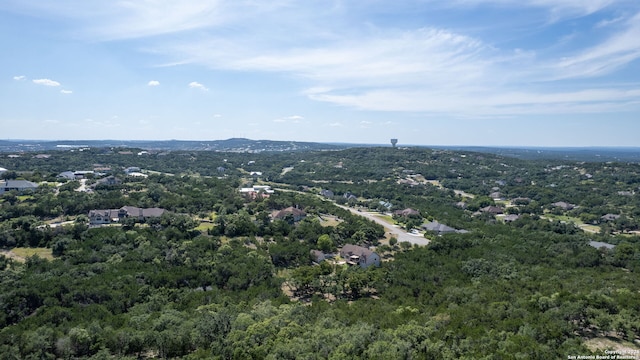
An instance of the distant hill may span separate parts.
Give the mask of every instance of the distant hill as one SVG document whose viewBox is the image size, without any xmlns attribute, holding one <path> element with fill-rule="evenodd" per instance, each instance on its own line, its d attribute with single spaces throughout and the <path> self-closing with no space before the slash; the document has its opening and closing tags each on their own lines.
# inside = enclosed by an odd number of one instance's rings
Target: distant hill
<svg viewBox="0 0 640 360">
<path fill-rule="evenodd" d="M 470 146 L 434 146 L 433 148 L 452 150 L 471 151 L 484 153 L 488 153 L 527 160 L 546 159 L 579 161 L 602 162 L 629 162 L 640 163 L 640 147 L 520 147 L 492 147 Z"/>
<path fill-rule="evenodd" d="M 240 152 L 256 153 L 263 152 L 312 151 L 323 151 L 338 150 L 357 147 L 388 147 L 388 144 L 319 143 L 313 142 L 258 140 L 254 140 L 243 138 L 232 138 L 224 140 L 198 141 L 170 140 L 133 140 L 129 141 L 117 140 L 70 140 L 48 141 L 26 140 L 0 140 L 0 152 L 35 152 L 53 150 L 61 150 L 79 148 L 131 148 L 153 150 L 162 150 Z M 453 150 L 488 153 L 523 159 L 542 159 L 607 162 L 611 161 L 640 163 L 640 147 L 506 147 L 472 146 L 448 146 L 408 145 L 414 147 Z"/>
</svg>

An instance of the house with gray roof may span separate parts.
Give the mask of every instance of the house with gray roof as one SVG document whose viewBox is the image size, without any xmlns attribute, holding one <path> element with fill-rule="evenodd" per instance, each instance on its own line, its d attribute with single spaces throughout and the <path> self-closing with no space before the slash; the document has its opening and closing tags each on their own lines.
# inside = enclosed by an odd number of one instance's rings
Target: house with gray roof
<svg viewBox="0 0 640 360">
<path fill-rule="evenodd" d="M 10 191 L 14 190 L 20 193 L 27 191 L 35 190 L 38 186 L 38 184 L 25 180 L 0 180 L 0 195 Z"/>
<path fill-rule="evenodd" d="M 562 208 L 560 209 L 567 210 L 571 210 L 576 207 L 574 206 L 576 205 L 572 204 L 563 201 L 557 202 L 551 204 L 552 206 Z"/>
<path fill-rule="evenodd" d="M 466 233 L 469 231 L 463 230 L 459 230 L 438 222 L 439 221 L 433 221 L 422 225 L 421 228 L 426 231 L 434 233 L 438 235 L 441 235 L 451 233 Z"/>
<path fill-rule="evenodd" d="M 610 214 L 606 214 L 601 217 L 601 220 L 606 221 L 614 221 L 620 218 L 620 215 L 614 214 L 608 213 Z"/>
</svg>

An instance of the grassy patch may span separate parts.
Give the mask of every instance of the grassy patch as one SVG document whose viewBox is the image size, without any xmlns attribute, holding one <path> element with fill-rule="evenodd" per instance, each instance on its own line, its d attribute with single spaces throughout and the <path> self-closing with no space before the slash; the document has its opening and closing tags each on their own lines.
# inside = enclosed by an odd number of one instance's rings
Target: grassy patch
<svg viewBox="0 0 640 360">
<path fill-rule="evenodd" d="M 331 226 L 332 227 L 336 226 L 343 221 L 334 216 L 328 215 L 323 215 L 319 218 L 321 218 L 321 225 L 325 227 Z"/>
<path fill-rule="evenodd" d="M 545 213 L 544 218 L 551 220 L 555 220 L 564 222 L 568 223 L 572 223 L 584 231 L 591 233 L 599 233 L 601 229 L 599 226 L 594 225 L 590 224 L 586 224 L 580 219 L 576 217 L 572 217 L 564 215 L 557 215 L 549 213 Z"/>
<path fill-rule="evenodd" d="M 10 251 L 16 255 L 16 260 L 20 261 L 22 259 L 23 262 L 26 258 L 37 255 L 41 258 L 52 260 L 53 258 L 51 249 L 47 248 L 15 248 Z"/>
<path fill-rule="evenodd" d="M 585 341 L 585 346 L 590 350 L 594 352 L 603 352 L 606 350 L 616 350 L 621 352 L 628 351 L 638 351 L 639 347 L 632 343 L 615 338 L 609 337 L 598 337 L 600 338 L 595 338 Z"/>
<path fill-rule="evenodd" d="M 379 214 L 374 215 L 374 216 L 381 219 L 390 224 L 396 224 L 396 223 L 392 216 L 380 214 Z"/>
<path fill-rule="evenodd" d="M 203 232 L 205 232 L 215 227 L 215 224 L 212 222 L 201 222 L 199 226 L 195 228 L 197 229 L 196 230 Z"/>
</svg>

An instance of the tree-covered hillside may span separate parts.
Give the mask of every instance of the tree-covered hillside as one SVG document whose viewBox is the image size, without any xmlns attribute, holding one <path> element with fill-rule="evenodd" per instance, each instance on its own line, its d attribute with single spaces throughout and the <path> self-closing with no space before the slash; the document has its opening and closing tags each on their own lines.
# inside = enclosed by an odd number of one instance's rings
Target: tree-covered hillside
<svg viewBox="0 0 640 360">
<path fill-rule="evenodd" d="M 522 358 L 549 359 L 585 355 L 604 355 L 606 349 L 637 351 L 640 340 L 640 255 L 638 198 L 640 171 L 639 164 L 524 160 L 474 152 L 420 149 L 355 148 L 337 151 L 312 151 L 263 154 L 183 151 L 141 153 L 127 149 L 99 149 L 31 154 L 0 154 L 3 180 L 27 180 L 39 185 L 35 190 L 8 189 L 0 197 L 0 359 L 56 358 L 315 359 L 499 359 Z M 356 245 L 381 255 L 381 265 L 361 268 L 339 252 L 347 245 Z M 97 209 L 163 209 L 161 215 L 95 219 Z M 78 171 L 78 180 L 58 177 L 64 171 Z M 411 237 L 429 241 L 427 246 L 411 246 Z"/>
</svg>

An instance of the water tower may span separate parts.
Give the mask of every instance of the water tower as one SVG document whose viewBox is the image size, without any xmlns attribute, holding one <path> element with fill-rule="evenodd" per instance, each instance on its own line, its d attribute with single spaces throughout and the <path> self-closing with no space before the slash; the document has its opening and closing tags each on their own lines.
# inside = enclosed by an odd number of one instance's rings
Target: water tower
<svg viewBox="0 0 640 360">
<path fill-rule="evenodd" d="M 398 139 L 393 139 L 393 138 L 390 140 L 393 148 L 395 148 L 398 141 Z"/>
</svg>

